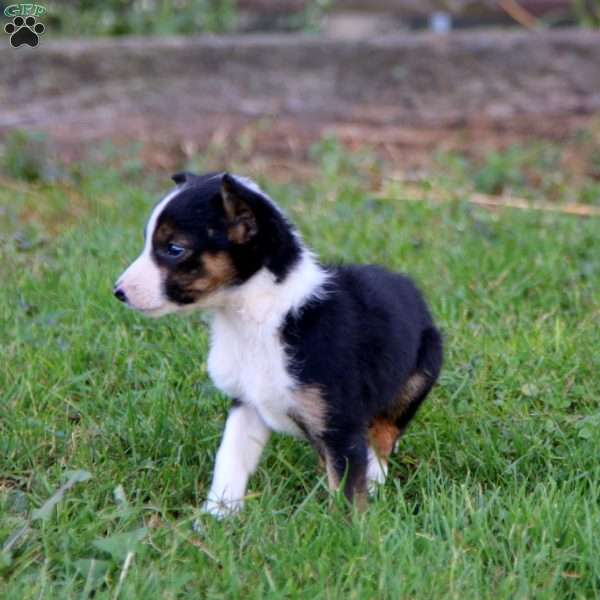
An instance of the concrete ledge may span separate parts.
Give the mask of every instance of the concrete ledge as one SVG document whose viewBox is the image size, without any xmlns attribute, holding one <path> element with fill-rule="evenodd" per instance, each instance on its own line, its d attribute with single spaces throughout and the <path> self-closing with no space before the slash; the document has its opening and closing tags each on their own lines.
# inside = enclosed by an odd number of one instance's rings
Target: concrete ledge
<svg viewBox="0 0 600 600">
<path fill-rule="evenodd" d="M 312 122 L 321 120 L 366 123 L 379 126 L 450 125 L 478 119 L 504 120 L 516 117 L 549 118 L 600 111 L 600 33 L 578 30 L 555 30 L 536 33 L 496 31 L 460 32 L 441 37 L 428 33 L 395 35 L 374 40 L 344 41 L 301 35 L 64 41 L 43 41 L 39 48 L 10 48 L 4 39 L 0 64 L 0 132 L 17 127 L 50 130 L 86 126 L 92 138 L 95 130 L 126 132 L 129 123 L 140 123 L 147 119 L 162 122 L 192 123 L 209 119 L 211 114 L 229 114 L 249 117 L 296 118 Z"/>
</svg>

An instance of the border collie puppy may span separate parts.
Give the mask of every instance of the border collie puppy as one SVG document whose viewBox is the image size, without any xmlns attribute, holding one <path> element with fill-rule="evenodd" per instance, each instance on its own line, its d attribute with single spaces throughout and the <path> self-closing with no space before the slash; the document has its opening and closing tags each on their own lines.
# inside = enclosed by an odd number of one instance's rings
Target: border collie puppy
<svg viewBox="0 0 600 600">
<path fill-rule="evenodd" d="M 421 294 L 407 277 L 373 266 L 321 266 L 275 203 L 253 181 L 225 173 L 197 176 L 186 172 L 172 176 L 177 187 L 155 206 L 146 225 L 144 250 L 117 281 L 113 294 L 130 307 L 153 317 L 187 309 L 208 309 L 213 313 L 208 370 L 215 385 L 233 400 L 216 460 L 214 475 L 204 510 L 220 517 L 242 508 L 248 479 L 255 470 L 271 431 L 284 432 L 310 441 L 324 462 L 331 490 L 343 486 L 344 495 L 359 508 L 365 508 L 368 485 L 385 481 L 388 458 L 398 439 L 439 376 L 442 360 L 442 341 Z"/>
</svg>

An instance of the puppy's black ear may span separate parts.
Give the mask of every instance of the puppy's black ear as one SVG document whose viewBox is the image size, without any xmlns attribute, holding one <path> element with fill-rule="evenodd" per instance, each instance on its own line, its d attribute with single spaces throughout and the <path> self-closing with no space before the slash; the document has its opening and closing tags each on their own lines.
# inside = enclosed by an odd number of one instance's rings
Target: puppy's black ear
<svg viewBox="0 0 600 600">
<path fill-rule="evenodd" d="M 187 182 L 193 178 L 195 175 L 189 172 L 180 172 L 173 175 L 172 175 L 171 179 L 178 185 L 180 185 Z"/>
<path fill-rule="evenodd" d="M 238 244 L 245 244 L 257 234 L 258 230 L 257 218 L 255 213 L 256 199 L 257 193 L 248 187 L 241 181 L 228 173 L 225 173 L 222 178 L 221 185 L 221 194 L 228 227 L 228 236 L 231 241 Z"/>
</svg>

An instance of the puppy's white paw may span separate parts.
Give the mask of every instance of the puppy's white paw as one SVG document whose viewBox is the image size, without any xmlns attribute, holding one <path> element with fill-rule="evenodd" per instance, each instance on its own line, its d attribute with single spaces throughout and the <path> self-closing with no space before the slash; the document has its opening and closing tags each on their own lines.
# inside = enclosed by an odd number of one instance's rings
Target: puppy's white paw
<svg viewBox="0 0 600 600">
<path fill-rule="evenodd" d="M 385 483 L 388 468 L 386 462 L 380 459 L 370 447 L 368 453 L 368 461 L 366 479 L 367 477 L 367 486 L 369 495 L 375 495 L 380 485 Z"/>
<path fill-rule="evenodd" d="M 243 505 L 243 500 L 216 500 L 209 498 L 205 502 L 200 509 L 202 513 L 210 515 L 220 520 L 234 515 L 242 509 Z"/>
</svg>

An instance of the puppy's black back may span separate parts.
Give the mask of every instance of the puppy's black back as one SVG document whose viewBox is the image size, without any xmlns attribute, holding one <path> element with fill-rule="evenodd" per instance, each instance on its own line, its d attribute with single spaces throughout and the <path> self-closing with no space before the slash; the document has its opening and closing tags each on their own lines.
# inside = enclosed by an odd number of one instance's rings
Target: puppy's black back
<svg viewBox="0 0 600 600">
<path fill-rule="evenodd" d="M 329 267 L 330 279 L 323 298 L 310 301 L 297 315 L 288 315 L 282 332 L 290 357 L 290 365 L 299 383 L 319 386 L 326 400 L 328 420 L 332 427 L 359 430 L 381 415 L 392 415 L 406 425 L 438 376 L 442 361 L 440 336 L 434 326 L 428 309 L 419 291 L 408 277 L 390 272 L 377 265 Z M 397 406 L 404 388 L 416 374 L 423 374 L 425 382 L 411 400 L 418 400 L 409 412 L 409 401 L 399 414 Z"/>
</svg>

